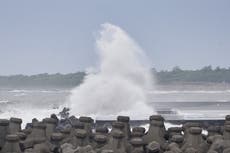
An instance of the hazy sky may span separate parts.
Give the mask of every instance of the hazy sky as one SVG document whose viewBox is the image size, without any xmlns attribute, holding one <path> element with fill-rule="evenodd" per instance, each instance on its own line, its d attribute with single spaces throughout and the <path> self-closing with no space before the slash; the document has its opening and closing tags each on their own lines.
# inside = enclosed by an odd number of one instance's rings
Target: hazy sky
<svg viewBox="0 0 230 153">
<path fill-rule="evenodd" d="M 0 2 L 0 75 L 19 74 L 53 73 L 59 72 L 64 73 L 74 72 L 85 69 L 95 64 L 97 57 L 95 53 L 95 36 L 99 29 L 101 24 L 107 22 L 120 26 L 134 38 L 145 51 L 151 62 L 153 67 L 160 69 L 170 69 L 177 65 L 185 69 L 196 69 L 208 65 L 226 67 L 230 67 L 230 0 L 143 0 L 81 0 L 5 0 Z"/>
</svg>

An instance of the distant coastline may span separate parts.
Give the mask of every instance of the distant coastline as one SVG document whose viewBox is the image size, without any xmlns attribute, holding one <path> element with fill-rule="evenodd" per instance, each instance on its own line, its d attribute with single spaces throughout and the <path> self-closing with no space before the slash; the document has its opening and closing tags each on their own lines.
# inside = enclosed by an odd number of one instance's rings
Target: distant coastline
<svg viewBox="0 0 230 153">
<path fill-rule="evenodd" d="M 178 67 L 174 67 L 171 71 L 157 71 L 154 69 L 152 69 L 153 76 L 156 85 L 159 89 L 163 88 L 167 89 L 167 87 L 174 86 L 178 86 L 179 89 L 183 90 L 183 88 L 191 88 L 196 87 L 196 89 L 202 88 L 205 86 L 211 89 L 213 88 L 217 88 L 222 90 L 230 88 L 230 67 L 229 69 L 217 67 L 213 69 L 210 65 L 198 70 L 183 70 Z M 0 88 L 72 88 L 77 86 L 81 84 L 84 80 L 84 78 L 87 74 L 84 72 L 76 72 L 78 73 L 60 74 L 61 73 L 53 74 L 48 74 L 48 73 L 33 75 L 27 76 L 29 75 L 18 75 L 4 76 L 0 76 Z"/>
</svg>

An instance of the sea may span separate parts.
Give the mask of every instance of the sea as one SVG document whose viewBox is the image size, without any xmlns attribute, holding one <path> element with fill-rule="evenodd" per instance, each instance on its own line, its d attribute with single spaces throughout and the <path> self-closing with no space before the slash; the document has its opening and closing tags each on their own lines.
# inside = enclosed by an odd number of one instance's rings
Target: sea
<svg viewBox="0 0 230 153">
<path fill-rule="evenodd" d="M 224 119 L 225 115 L 230 114 L 230 90 L 229 86 L 223 85 L 215 85 L 210 85 L 166 85 L 155 87 L 157 88 L 148 92 L 148 105 L 157 113 L 162 115 L 168 120 L 218 120 Z M 0 88 L 0 118 L 4 118 L 8 119 L 11 117 L 18 117 L 23 119 L 23 124 L 30 122 L 34 118 L 41 119 L 45 117 L 49 117 L 53 113 L 58 115 L 65 105 L 66 101 L 67 101 L 72 89 L 54 88 L 43 89 L 39 88 Z"/>
</svg>

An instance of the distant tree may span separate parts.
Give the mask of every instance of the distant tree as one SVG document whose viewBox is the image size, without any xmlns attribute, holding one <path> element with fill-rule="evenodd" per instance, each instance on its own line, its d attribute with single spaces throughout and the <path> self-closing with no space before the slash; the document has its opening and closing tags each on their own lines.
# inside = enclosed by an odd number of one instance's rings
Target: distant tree
<svg viewBox="0 0 230 153">
<path fill-rule="evenodd" d="M 215 71 L 221 71 L 222 70 L 218 65 L 215 69 Z"/>
<path fill-rule="evenodd" d="M 174 68 L 173 66 L 172 72 L 182 72 L 182 70 L 179 66 L 175 66 Z"/>
<path fill-rule="evenodd" d="M 212 71 L 212 66 L 210 65 L 208 66 L 206 66 L 201 69 L 201 71 Z"/>
<path fill-rule="evenodd" d="M 48 87 L 52 87 L 71 88 L 76 86 L 82 83 L 84 79 L 84 78 L 87 74 L 84 72 L 76 72 L 78 73 L 62 74 L 58 73 L 54 74 L 49 74 L 47 73 L 29 76 L 23 75 L 4 76 L 0 76 L 0 87 L 15 87 L 19 88 L 24 87 L 42 87 L 40 88 Z M 158 72 L 157 70 L 153 68 L 152 72 L 154 76 L 159 83 L 184 82 L 221 82 L 230 83 L 230 66 L 229 68 L 225 68 L 217 67 L 214 69 L 209 65 L 210 66 L 206 66 L 201 69 L 197 70 L 183 70 L 178 66 L 174 67 L 171 71 L 167 70 L 162 70 Z"/>
</svg>

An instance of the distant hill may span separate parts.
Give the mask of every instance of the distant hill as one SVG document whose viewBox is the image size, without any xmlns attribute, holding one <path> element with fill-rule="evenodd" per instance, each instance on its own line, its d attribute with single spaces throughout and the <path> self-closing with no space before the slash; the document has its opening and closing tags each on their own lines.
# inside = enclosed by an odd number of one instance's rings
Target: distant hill
<svg viewBox="0 0 230 153">
<path fill-rule="evenodd" d="M 84 72 L 76 72 L 78 73 L 62 74 L 58 74 L 60 73 L 54 74 L 46 74 L 48 73 L 42 74 L 28 76 L 24 75 L 1 76 L 0 77 L 0 87 L 4 87 L 5 88 L 10 87 L 25 88 L 31 88 L 35 87 L 40 88 L 70 88 L 74 87 L 78 85 L 83 81 L 85 74 Z"/>
<path fill-rule="evenodd" d="M 55 74 L 46 74 L 48 73 L 43 74 L 33 75 L 30 76 L 24 75 L 0 76 L 0 87 L 6 88 L 10 87 L 25 88 L 25 87 L 30 88 L 35 88 L 33 87 L 42 88 L 70 88 L 74 87 L 78 85 L 83 81 L 86 74 L 85 72 L 76 72 L 78 73 L 62 74 L 59 73 Z M 207 66 L 203 68 L 198 70 L 183 70 L 178 67 L 173 68 L 171 71 L 156 71 L 154 68 L 152 71 L 156 81 L 159 84 L 182 83 L 230 83 L 230 69 L 216 67 L 218 68 L 213 69 L 211 66 Z"/>
<path fill-rule="evenodd" d="M 176 82 L 184 82 L 193 83 L 191 82 L 197 83 L 201 82 L 202 83 L 230 83 L 230 68 L 227 69 L 225 68 L 216 67 L 214 70 L 211 66 L 206 66 L 201 69 L 197 70 L 183 70 L 178 67 L 174 67 L 173 70 L 169 71 L 162 71 L 158 72 L 153 69 L 153 72 L 156 77 L 157 82 L 160 84 L 164 84 Z"/>
</svg>

